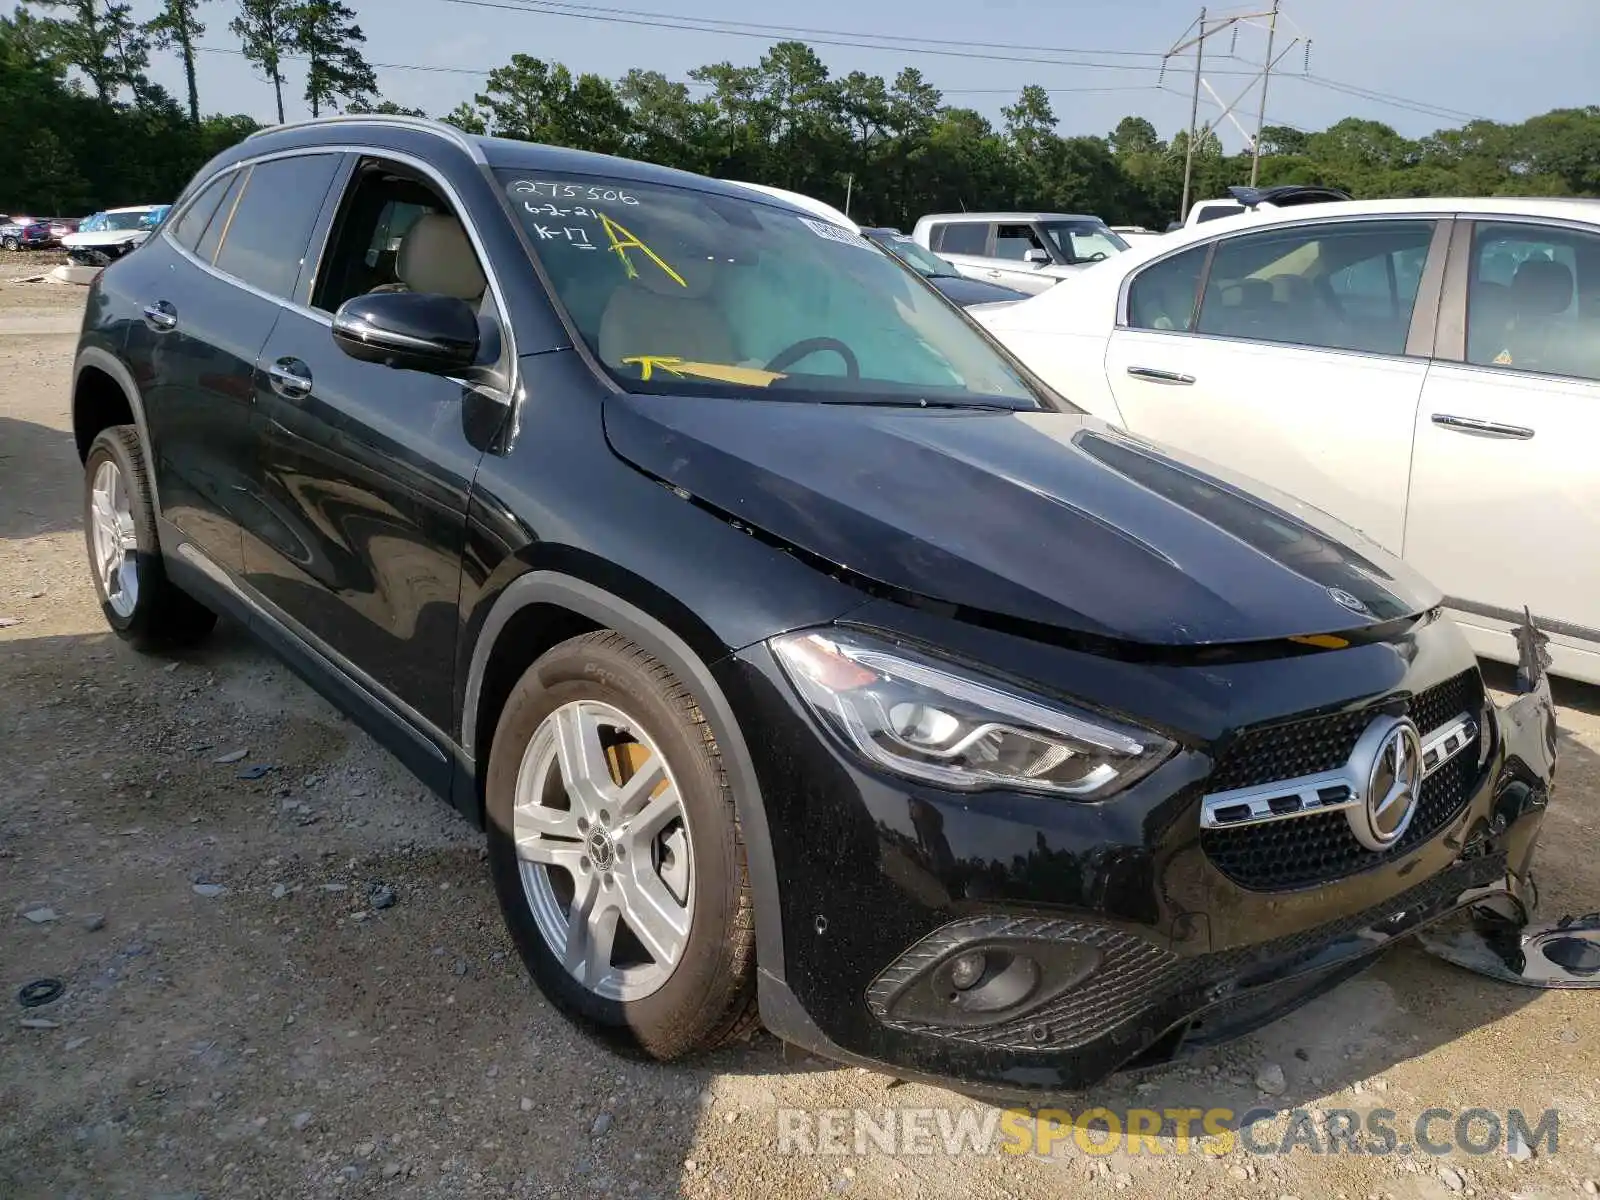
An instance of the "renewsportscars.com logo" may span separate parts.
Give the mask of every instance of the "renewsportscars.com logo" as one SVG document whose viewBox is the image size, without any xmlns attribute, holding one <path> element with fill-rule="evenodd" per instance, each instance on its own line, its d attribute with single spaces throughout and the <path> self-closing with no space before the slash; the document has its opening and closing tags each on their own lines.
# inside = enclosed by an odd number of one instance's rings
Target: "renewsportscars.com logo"
<svg viewBox="0 0 1600 1200">
<path fill-rule="evenodd" d="M 1548 1108 L 1531 1121 L 1522 1110 L 1429 1108 L 1407 1120 L 1391 1109 L 1253 1109 L 1240 1112 L 1226 1108 L 1110 1109 L 1098 1106 L 1075 1113 L 1064 1110 L 910 1108 L 810 1110 L 788 1108 L 777 1110 L 777 1150 L 779 1154 L 837 1156 L 879 1154 L 911 1156 L 1113 1154 L 1179 1155 L 1198 1152 L 1219 1157 L 1240 1150 L 1251 1155 L 1340 1154 L 1373 1156 L 1517 1153 L 1520 1147 L 1553 1155 L 1559 1148 L 1559 1112 Z"/>
</svg>

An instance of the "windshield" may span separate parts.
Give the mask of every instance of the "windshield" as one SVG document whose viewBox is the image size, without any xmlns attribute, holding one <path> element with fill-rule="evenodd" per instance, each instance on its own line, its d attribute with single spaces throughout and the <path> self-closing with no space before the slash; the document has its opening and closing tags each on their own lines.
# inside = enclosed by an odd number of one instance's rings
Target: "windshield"
<svg viewBox="0 0 1600 1200">
<path fill-rule="evenodd" d="M 830 222 L 742 197 L 592 177 L 560 177 L 504 171 L 499 176 L 555 291 L 591 351 L 619 385 L 630 392 L 728 394 L 834 402 L 1039 408 L 1045 404 L 1020 371 L 945 301 L 864 238 Z"/>
<path fill-rule="evenodd" d="M 135 230 L 148 227 L 151 213 L 143 211 L 133 212 L 113 212 L 105 214 L 95 227 L 99 231 L 120 231 Z"/>
<path fill-rule="evenodd" d="M 1075 264 L 1100 261 L 1128 248 L 1128 243 L 1100 221 L 1057 221 L 1043 222 L 1042 226 L 1068 263 Z"/>
<path fill-rule="evenodd" d="M 876 243 L 900 259 L 924 277 L 954 277 L 958 274 L 953 265 L 932 252 L 922 247 L 911 238 L 904 235 L 881 235 L 873 238 Z"/>
</svg>

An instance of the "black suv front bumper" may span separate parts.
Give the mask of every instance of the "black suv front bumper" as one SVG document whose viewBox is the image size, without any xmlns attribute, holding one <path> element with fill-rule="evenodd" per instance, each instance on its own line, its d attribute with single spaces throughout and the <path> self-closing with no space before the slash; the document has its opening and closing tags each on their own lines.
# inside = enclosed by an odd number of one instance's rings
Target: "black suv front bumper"
<svg viewBox="0 0 1600 1200">
<path fill-rule="evenodd" d="M 1173 761 L 1122 797 L 1094 806 L 1007 793 L 947 794 L 870 774 L 813 728 L 760 646 L 724 670 L 724 683 L 737 689 L 763 787 L 782 894 L 785 961 L 761 966 L 763 1020 L 777 1036 L 824 1056 L 1004 1096 L 1079 1090 L 1124 1065 L 1170 1057 L 1186 1044 L 1245 1033 L 1359 969 L 1393 941 L 1494 896 L 1521 901 L 1553 773 L 1553 711 L 1545 685 L 1501 711 L 1485 702 L 1477 671 L 1453 627 L 1437 621 L 1417 629 L 1396 652 L 1405 677 L 1358 701 L 1240 728 Z M 1345 753 L 1374 713 L 1411 713 L 1420 727 L 1440 724 L 1460 710 L 1474 716 L 1474 740 L 1429 777 L 1407 836 L 1383 853 L 1346 841 L 1340 812 L 1310 813 L 1245 829 L 1200 830 L 1201 799 L 1232 787 L 1317 772 Z M 952 963 L 972 953 L 999 967 L 1026 964 L 1021 986 L 1016 971 L 987 971 L 1002 982 L 977 1004 L 951 986 Z M 1314 677 L 1331 665 L 1302 659 L 1250 666 L 1245 675 L 1258 681 L 1280 670 Z"/>
</svg>

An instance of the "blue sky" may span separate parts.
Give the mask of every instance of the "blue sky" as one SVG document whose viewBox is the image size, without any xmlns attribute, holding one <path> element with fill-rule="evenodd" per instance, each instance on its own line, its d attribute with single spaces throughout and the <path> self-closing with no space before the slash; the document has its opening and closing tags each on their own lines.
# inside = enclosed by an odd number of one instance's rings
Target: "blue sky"
<svg viewBox="0 0 1600 1200">
<path fill-rule="evenodd" d="M 1105 133 L 1125 114 L 1148 117 L 1165 136 L 1187 125 L 1192 59 L 1172 64 L 1160 89 L 1156 56 L 1177 41 L 1199 12 L 1192 0 L 1083 0 L 1068 4 L 1004 0 L 812 0 L 804 5 L 742 5 L 730 0 L 584 0 L 591 6 L 736 21 L 947 40 L 940 54 L 816 45 L 836 75 L 859 69 L 888 76 L 913 64 L 954 103 L 969 105 L 993 117 L 1024 82 L 1051 87 L 1063 134 Z M 1590 0 L 1331 0 L 1285 0 L 1277 48 L 1296 35 L 1311 39 L 1310 72 L 1325 81 L 1388 94 L 1441 112 L 1419 112 L 1385 99 L 1362 98 L 1286 74 L 1273 77 L 1267 118 L 1313 130 L 1349 114 L 1385 121 L 1411 137 L 1459 122 L 1456 112 L 1511 122 L 1556 107 L 1600 102 L 1593 84 L 1593 56 L 1600 43 L 1600 3 Z M 350 0 L 366 32 L 371 61 L 485 71 L 521 51 L 615 78 L 633 66 L 658 69 L 675 78 L 706 62 L 753 63 L 777 33 L 746 37 L 466 5 L 445 0 Z M 200 54 L 202 108 L 272 119 L 272 91 L 233 53 Z M 437 114 L 472 96 L 482 76 L 378 68 L 384 97 Z M 1235 44 L 1227 33 L 1208 41 L 1206 80 L 1226 102 L 1244 88 L 1265 47 L 1265 28 L 1244 28 Z M 209 48 L 237 49 L 226 27 L 234 9 L 231 0 L 211 0 L 200 8 Z M 153 63 L 154 77 L 182 97 L 181 69 L 170 54 Z M 959 58 L 962 46 L 979 53 L 1072 60 L 1078 66 Z M 305 115 L 298 64 L 289 64 L 289 116 Z M 1302 46 L 1293 48 L 1279 70 L 1297 73 L 1306 65 Z M 1027 45 L 1040 51 L 976 50 L 975 42 Z M 1256 100 L 1250 96 L 1237 115 L 1253 129 Z M 1248 7 L 1212 3 L 1212 14 L 1250 11 Z M 1220 129 L 1230 147 L 1240 144 L 1239 131 L 1226 125 Z M 133 0 L 139 16 L 154 10 L 154 0 Z M 528 0 L 494 0 L 514 9 Z"/>
</svg>

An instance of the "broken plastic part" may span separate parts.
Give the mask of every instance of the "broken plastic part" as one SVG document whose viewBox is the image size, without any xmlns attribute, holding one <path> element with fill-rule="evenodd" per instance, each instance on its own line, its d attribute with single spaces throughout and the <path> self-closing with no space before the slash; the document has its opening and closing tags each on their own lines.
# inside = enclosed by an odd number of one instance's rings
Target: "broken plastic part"
<svg viewBox="0 0 1600 1200">
<path fill-rule="evenodd" d="M 1423 933 L 1418 940 L 1425 949 L 1446 961 L 1503 981 L 1544 988 L 1600 988 L 1600 912 L 1536 923 L 1532 918 L 1538 899 L 1527 864 L 1533 845 L 1526 845 L 1523 860 L 1511 868 L 1524 885 L 1520 898 L 1508 891 L 1486 898 L 1472 910 L 1472 928 Z M 1508 826 L 1531 809 L 1544 807 L 1555 772 L 1557 730 L 1549 678 L 1548 639 L 1525 608 L 1524 620 L 1514 634 L 1519 653 L 1516 688 L 1520 696 L 1497 714 L 1507 757 L 1497 792 L 1496 813 Z"/>
<path fill-rule="evenodd" d="M 1500 917 L 1480 913 L 1474 927 L 1447 935 L 1422 934 L 1421 945 L 1431 953 L 1454 964 L 1502 981 L 1544 988 L 1600 988 L 1600 913 L 1518 926 Z"/>
</svg>

